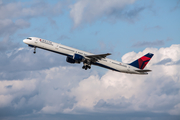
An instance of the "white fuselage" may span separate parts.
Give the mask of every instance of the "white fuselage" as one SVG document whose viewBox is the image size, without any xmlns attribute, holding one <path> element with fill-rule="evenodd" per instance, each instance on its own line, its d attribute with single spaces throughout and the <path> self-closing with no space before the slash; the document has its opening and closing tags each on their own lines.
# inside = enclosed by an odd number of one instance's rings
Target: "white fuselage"
<svg viewBox="0 0 180 120">
<path fill-rule="evenodd" d="M 73 56 L 74 54 L 78 54 L 84 56 L 90 55 L 94 55 L 94 54 L 80 50 L 70 47 L 61 44 L 55 43 L 50 41 L 35 37 L 30 37 L 30 39 L 25 39 L 22 41 L 32 47 L 35 47 L 43 49 L 57 53 L 67 56 Z M 130 65 L 123 63 L 110 59 L 106 58 L 103 58 L 91 64 L 95 65 L 100 66 L 105 68 L 120 72 L 134 74 L 148 74 L 145 72 L 138 72 L 135 70 L 141 70 Z"/>
</svg>

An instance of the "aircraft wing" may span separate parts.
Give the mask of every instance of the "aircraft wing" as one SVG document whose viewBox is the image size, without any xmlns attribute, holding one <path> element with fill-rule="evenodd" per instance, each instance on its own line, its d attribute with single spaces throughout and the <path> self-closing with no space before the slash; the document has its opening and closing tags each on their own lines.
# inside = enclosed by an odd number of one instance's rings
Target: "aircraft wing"
<svg viewBox="0 0 180 120">
<path fill-rule="evenodd" d="M 105 53 L 107 54 L 102 54 L 94 55 L 90 55 L 84 56 L 88 58 L 89 58 L 94 61 L 101 60 L 101 59 L 106 57 L 107 56 L 112 54 L 109 53 Z"/>
<path fill-rule="evenodd" d="M 147 70 L 136 70 L 134 71 L 141 72 L 149 72 L 153 70 L 149 70 L 145 69 Z"/>
</svg>

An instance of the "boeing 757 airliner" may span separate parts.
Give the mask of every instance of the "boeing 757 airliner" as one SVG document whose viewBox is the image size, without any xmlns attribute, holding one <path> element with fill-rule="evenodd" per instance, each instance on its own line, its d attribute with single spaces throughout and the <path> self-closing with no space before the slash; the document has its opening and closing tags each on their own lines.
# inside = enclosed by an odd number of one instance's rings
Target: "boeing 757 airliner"
<svg viewBox="0 0 180 120">
<path fill-rule="evenodd" d="M 144 70 L 144 68 L 150 60 L 151 59 L 153 55 L 152 53 L 148 53 L 140 58 L 129 64 L 122 63 L 114 60 L 110 59 L 107 58 L 108 55 L 112 55 L 109 53 L 103 54 L 99 54 L 97 55 L 87 52 L 73 48 L 60 44 L 56 43 L 43 39 L 35 37 L 30 37 L 28 38 L 23 40 L 23 42 L 34 48 L 34 53 L 36 53 L 36 48 L 39 48 L 53 52 L 67 56 L 66 57 L 66 61 L 69 63 L 83 63 L 83 67 L 82 68 L 86 70 L 89 69 L 91 69 L 91 65 L 95 65 L 109 69 L 114 71 L 132 74 L 149 74 L 146 72 L 150 72 L 152 70 Z"/>
</svg>

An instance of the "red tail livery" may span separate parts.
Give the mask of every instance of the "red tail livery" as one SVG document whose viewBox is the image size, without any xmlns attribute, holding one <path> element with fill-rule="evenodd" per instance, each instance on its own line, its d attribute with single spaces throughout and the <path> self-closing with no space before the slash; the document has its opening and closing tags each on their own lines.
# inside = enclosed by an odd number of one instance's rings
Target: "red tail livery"
<svg viewBox="0 0 180 120">
<path fill-rule="evenodd" d="M 137 60 L 129 64 L 130 65 L 140 69 L 144 69 L 144 68 L 150 60 L 152 58 L 153 54 L 151 53 L 149 53 L 143 56 Z"/>
</svg>

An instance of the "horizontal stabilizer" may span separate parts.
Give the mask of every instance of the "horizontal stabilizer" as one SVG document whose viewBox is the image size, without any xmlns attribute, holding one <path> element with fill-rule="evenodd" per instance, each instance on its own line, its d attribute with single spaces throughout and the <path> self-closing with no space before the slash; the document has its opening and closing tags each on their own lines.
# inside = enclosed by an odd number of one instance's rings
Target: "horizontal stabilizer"
<svg viewBox="0 0 180 120">
<path fill-rule="evenodd" d="M 151 70 L 145 69 L 147 70 L 136 70 L 134 71 L 141 72 L 149 72 L 153 70 Z"/>
</svg>

